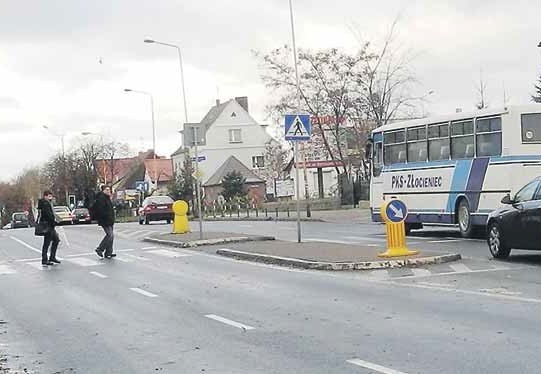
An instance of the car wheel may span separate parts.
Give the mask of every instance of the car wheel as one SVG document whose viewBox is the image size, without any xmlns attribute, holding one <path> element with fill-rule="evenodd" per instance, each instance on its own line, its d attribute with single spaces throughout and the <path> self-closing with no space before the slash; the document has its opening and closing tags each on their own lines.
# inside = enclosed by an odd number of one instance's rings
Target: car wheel
<svg viewBox="0 0 541 374">
<path fill-rule="evenodd" d="M 171 224 L 171 219 L 168 219 L 166 220 L 167 224 Z"/>
<path fill-rule="evenodd" d="M 150 218 L 146 217 L 144 223 L 146 224 L 144 225 L 149 225 L 150 223 L 149 219 Z"/>
<path fill-rule="evenodd" d="M 457 214 L 457 218 L 461 236 L 465 238 L 469 238 L 473 236 L 474 231 L 474 227 L 471 220 L 470 208 L 467 199 L 462 199 L 458 205 Z"/>
<path fill-rule="evenodd" d="M 511 249 L 505 245 L 500 225 L 496 222 L 491 222 L 488 228 L 487 242 L 489 250 L 494 258 L 504 259 L 508 257 L 510 253 Z"/>
<path fill-rule="evenodd" d="M 138 221 L 140 225 L 143 225 L 143 221 L 140 217 Z"/>
</svg>

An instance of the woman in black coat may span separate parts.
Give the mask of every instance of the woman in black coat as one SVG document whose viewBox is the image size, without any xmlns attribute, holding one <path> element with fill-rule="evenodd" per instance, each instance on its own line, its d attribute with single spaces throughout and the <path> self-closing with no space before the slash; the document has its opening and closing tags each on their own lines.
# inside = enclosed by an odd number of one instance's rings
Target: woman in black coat
<svg viewBox="0 0 541 374">
<path fill-rule="evenodd" d="M 39 200 L 38 204 L 39 216 L 39 222 L 47 224 L 48 230 L 44 237 L 42 249 L 42 265 L 45 266 L 49 265 L 60 264 L 60 261 L 56 259 L 56 253 L 60 240 L 58 234 L 55 229 L 56 223 L 56 218 L 52 206 L 51 201 L 53 198 L 53 194 L 49 191 L 45 191 L 43 194 L 43 198 Z M 50 254 L 48 257 L 49 245 L 50 247 Z"/>
</svg>

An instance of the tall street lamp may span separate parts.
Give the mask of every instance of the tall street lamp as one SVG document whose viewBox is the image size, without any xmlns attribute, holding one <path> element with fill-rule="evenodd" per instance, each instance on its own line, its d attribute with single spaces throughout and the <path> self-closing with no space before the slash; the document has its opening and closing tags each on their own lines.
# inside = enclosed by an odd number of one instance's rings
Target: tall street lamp
<svg viewBox="0 0 541 374">
<path fill-rule="evenodd" d="M 145 39 L 144 41 L 145 43 L 156 44 L 174 48 L 176 49 L 178 53 L 180 70 L 181 78 L 181 85 L 183 101 L 185 121 L 185 123 L 188 123 L 188 119 L 186 99 L 185 88 L 185 82 L 183 68 L 183 62 L 181 50 L 179 46 L 173 44 L 157 41 L 150 39 Z"/>
<path fill-rule="evenodd" d="M 152 136 L 153 148 L 154 158 L 156 158 L 156 138 L 155 129 L 154 108 L 154 103 L 152 94 L 148 93 L 148 92 L 130 89 L 127 88 L 123 91 L 130 93 L 136 93 L 146 95 L 150 98 L 150 102 L 152 119 Z"/>
<path fill-rule="evenodd" d="M 185 82 L 183 68 L 183 62 L 182 55 L 180 47 L 174 44 L 163 42 L 158 41 L 151 39 L 144 39 L 145 43 L 162 45 L 163 46 L 174 48 L 177 50 L 179 61 L 181 81 L 182 96 L 183 100 L 185 123 L 188 123 L 188 119 L 186 99 L 185 86 Z M 202 216 L 201 203 L 201 192 L 199 179 L 198 154 L 197 142 L 198 138 L 194 137 L 195 143 L 194 151 L 195 155 L 195 170 L 196 196 L 198 209 L 199 221 L 199 226 L 200 238 L 203 238 Z M 193 129 L 195 137 L 197 129 Z"/>
</svg>

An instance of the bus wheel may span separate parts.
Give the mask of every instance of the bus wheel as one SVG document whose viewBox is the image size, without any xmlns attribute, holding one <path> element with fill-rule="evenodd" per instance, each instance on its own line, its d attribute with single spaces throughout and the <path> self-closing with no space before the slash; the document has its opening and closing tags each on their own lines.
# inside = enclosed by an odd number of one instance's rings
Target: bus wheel
<svg viewBox="0 0 541 374">
<path fill-rule="evenodd" d="M 458 205 L 457 214 L 458 223 L 460 231 L 462 237 L 469 238 L 473 236 L 474 232 L 474 227 L 471 221 L 470 208 L 467 199 L 462 199 Z"/>
</svg>

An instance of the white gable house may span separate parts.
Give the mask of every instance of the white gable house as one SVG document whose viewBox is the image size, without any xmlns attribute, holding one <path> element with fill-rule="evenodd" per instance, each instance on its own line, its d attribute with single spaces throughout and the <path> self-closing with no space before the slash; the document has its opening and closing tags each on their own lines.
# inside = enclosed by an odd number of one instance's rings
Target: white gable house
<svg viewBox="0 0 541 374">
<path fill-rule="evenodd" d="M 204 156 L 205 160 L 199 163 L 201 179 L 203 186 L 207 181 L 229 157 L 233 156 L 251 170 L 256 170 L 264 167 L 265 144 L 272 139 L 266 130 L 266 125 L 260 125 L 251 117 L 248 111 L 248 97 L 238 97 L 223 103 L 217 102 L 204 117 L 200 123 L 206 127 L 206 145 L 200 146 L 198 151 L 200 156 Z M 177 151 L 172 156 L 175 168 L 181 166 L 184 159 L 184 153 Z"/>
</svg>

